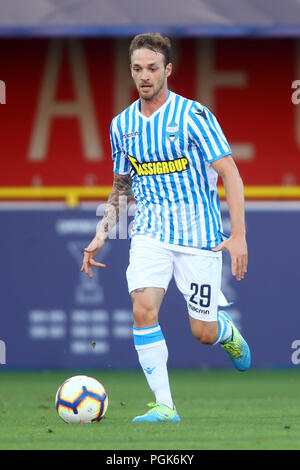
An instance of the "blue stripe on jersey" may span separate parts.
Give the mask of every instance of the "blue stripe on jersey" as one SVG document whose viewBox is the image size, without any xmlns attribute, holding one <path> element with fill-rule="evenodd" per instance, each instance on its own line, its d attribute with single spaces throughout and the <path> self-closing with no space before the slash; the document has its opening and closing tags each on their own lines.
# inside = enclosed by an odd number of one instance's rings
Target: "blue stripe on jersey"
<svg viewBox="0 0 300 470">
<path fill-rule="evenodd" d="M 195 214 L 197 214 L 198 206 L 196 194 L 193 189 L 194 185 L 191 172 L 188 172 L 189 189 L 191 193 L 193 201 L 194 209 Z M 191 219 L 191 212 L 189 206 L 189 201 L 187 196 L 186 191 L 184 191 L 185 195 L 184 199 L 186 206 L 188 225 L 188 227 L 192 226 Z M 184 128 L 183 118 L 184 120 L 184 113 L 186 109 L 188 101 L 184 100 L 182 111 L 180 117 L 180 128 Z M 199 217 L 196 217 L 197 239 L 197 243 L 199 240 L 199 246 L 201 241 L 201 237 L 200 222 Z M 193 233 L 188 229 L 188 243 L 191 244 L 193 243 Z M 180 143 L 180 148 L 183 154 L 184 152 L 184 142 L 183 139 Z"/>
<path fill-rule="evenodd" d="M 131 107 L 133 108 L 132 117 L 132 129 L 136 129 L 136 115 L 137 103 L 136 103 Z M 132 139 L 130 143 L 129 154 L 132 155 L 132 156 L 136 154 L 136 140 L 134 139 Z M 140 215 L 140 210 L 138 206 L 138 209 L 136 213 L 134 221 L 134 225 L 136 225 L 138 222 Z M 137 182 L 133 180 L 132 190 L 133 192 L 135 191 L 135 187 L 137 183 Z"/>
<path fill-rule="evenodd" d="M 209 213 L 208 206 L 209 198 L 207 198 L 207 193 L 202 191 L 200 174 L 198 171 L 194 171 L 196 178 L 197 186 L 195 183 L 192 170 L 189 175 L 190 185 L 191 185 L 195 208 L 197 231 L 197 235 L 198 245 L 203 246 L 203 236 L 201 233 L 201 229 L 200 222 L 201 214 L 199 208 L 199 195 L 200 195 L 203 211 L 202 210 L 206 232 L 206 237 L 207 243 L 205 247 L 209 249 L 212 248 L 209 241 L 211 237 L 210 234 Z M 197 155 L 197 159 L 200 164 L 201 170 L 205 170 L 205 166 L 203 164 L 203 158 L 201 149 L 197 148 L 196 151 Z M 193 169 L 196 170 L 197 164 L 193 151 L 188 154 L 193 163 Z M 198 198 L 194 190 L 195 186 L 198 193 Z M 205 171 L 205 176 L 207 176 L 206 173 Z"/>
<path fill-rule="evenodd" d="M 162 229 L 161 227 L 160 241 L 163 241 L 165 232 L 166 230 L 165 224 L 166 220 L 165 207 L 163 203 L 161 205 L 161 223 Z M 159 134 L 158 128 L 159 120 L 159 115 L 158 113 L 155 117 L 154 122 L 154 133 L 155 145 L 155 149 L 159 148 L 158 138 Z M 165 199 L 169 199 L 168 187 L 164 187 Z M 159 162 L 161 160 L 160 156 L 158 151 L 157 150 L 156 158 Z"/>
<path fill-rule="evenodd" d="M 181 211 L 182 208 L 179 206 L 177 209 L 176 213 L 178 218 L 178 233 L 179 243 L 182 244 L 184 239 L 183 228 L 183 224 L 182 220 Z M 189 203 L 185 187 L 182 180 L 182 174 L 180 174 L 178 180 L 179 178 L 179 183 L 182 191 L 184 203 L 185 203 L 185 207 L 188 211 L 189 213 Z M 180 96 L 178 94 L 176 97 L 175 106 L 172 118 L 172 122 L 175 122 L 178 109 L 179 105 Z M 178 157 L 175 145 L 175 141 L 171 142 L 171 149 L 174 160 Z M 170 177 L 172 181 L 172 185 L 176 188 L 177 197 L 178 195 L 174 176 L 171 173 Z M 179 196 L 178 199 L 179 201 Z"/>
<path fill-rule="evenodd" d="M 201 198 L 204 216 L 204 220 L 206 232 L 206 240 L 209 240 L 210 240 L 210 232 L 209 217 L 208 206 L 205 192 L 202 191 L 201 184 L 201 180 L 199 171 L 196 171 L 196 178 L 198 187 L 197 188 L 200 194 Z M 197 153 L 199 158 L 199 162 L 201 166 L 201 170 L 203 171 L 203 167 L 204 167 L 202 159 L 202 153 L 197 148 Z M 193 160 L 194 168 L 196 168 L 196 162 L 192 151 L 190 156 Z M 206 247 L 210 249 L 211 248 L 210 243 L 211 242 L 207 241 L 207 243 Z M 201 214 L 198 215 L 201 216 Z"/>
<path fill-rule="evenodd" d="M 140 155 L 144 160 L 147 149 L 145 153 L 145 150 L 143 146 L 143 139 L 141 138 L 143 131 L 143 120 L 141 116 L 139 118 L 139 149 Z M 143 223 L 144 223 L 145 226 L 147 223 L 148 230 L 150 229 L 152 221 L 152 215 L 151 211 L 148 210 L 148 222 L 146 217 Z M 147 196 L 148 191 L 147 182 L 147 178 L 144 183 L 144 178 L 142 178 L 142 183 L 143 193 L 142 193 L 144 197 Z"/>
<path fill-rule="evenodd" d="M 129 131 L 129 114 L 130 108 L 127 108 L 125 111 L 125 133 L 126 135 Z"/>
<path fill-rule="evenodd" d="M 171 243 L 174 243 L 174 221 L 171 201 L 168 198 L 169 208 L 170 227 L 170 231 L 169 240 L 165 240 L 164 237 L 162 241 L 167 241 Z M 170 102 L 167 107 L 164 115 L 162 128 L 164 132 L 165 129 L 166 131 L 166 129 L 168 122 L 168 117 L 169 115 L 171 102 Z M 165 131 L 164 133 L 164 137 L 162 134 L 162 143 L 163 153 L 166 160 L 168 159 L 168 155 L 166 149 L 166 140 L 167 136 Z M 178 197 L 178 195 L 177 194 L 176 201 Z"/>
<path fill-rule="evenodd" d="M 129 131 L 129 114 L 130 108 L 127 108 L 125 111 L 125 130 L 124 134 L 127 134 Z M 128 161 L 127 157 L 125 161 L 128 162 Z M 126 154 L 128 153 L 126 150 Z"/>
<path fill-rule="evenodd" d="M 116 134 L 115 132 L 115 141 L 117 150 L 122 154 L 121 140 L 120 137 L 120 131 L 118 130 Z M 116 168 L 118 172 L 121 170 L 121 166 L 122 160 L 121 158 L 117 158 L 115 161 L 116 165 Z M 120 117 L 118 117 L 116 121 L 117 126 L 118 126 L 118 122 L 120 119 Z"/>
<path fill-rule="evenodd" d="M 150 122 L 148 121 L 146 125 L 147 141 L 147 145 L 148 149 L 152 149 L 152 145 L 151 132 Z M 153 178 L 156 194 L 159 194 L 160 192 L 159 184 L 158 183 L 156 178 Z M 157 217 L 154 217 L 154 224 L 155 232 L 158 233 L 159 228 L 158 224 L 158 220 Z M 151 155 L 149 154 L 151 161 L 152 159 L 152 153 Z"/>
<path fill-rule="evenodd" d="M 118 170 L 123 173 L 129 171 L 129 169 L 128 160 L 124 158 L 119 160 L 121 161 L 117 167 Z M 119 115 L 117 119 L 117 123 L 118 135 L 119 142 L 121 143 L 123 138 L 122 132 L 121 121 L 121 115 Z"/>
<path fill-rule="evenodd" d="M 201 170 L 204 177 L 203 179 L 204 183 L 206 200 L 207 204 L 205 204 L 206 211 L 205 214 L 205 221 L 207 228 L 207 233 L 210 233 L 209 222 L 208 205 L 211 209 L 212 203 L 210 190 L 208 182 L 207 174 L 204 162 L 201 153 L 199 160 L 200 160 Z M 211 248 L 211 241 L 212 239 L 216 239 L 218 236 L 218 229 L 215 222 L 213 213 L 211 213 L 211 218 L 213 225 L 214 233 L 214 237 L 210 236 L 208 242 L 207 248 Z"/>
<path fill-rule="evenodd" d="M 135 104 L 132 108 L 132 129 L 135 129 L 136 127 L 136 114 L 135 109 L 137 105 Z M 130 143 L 129 152 L 127 153 L 134 155 L 135 153 L 136 140 L 134 139 L 132 139 Z M 133 184 L 135 184 L 134 181 Z M 128 161 L 128 158 L 127 159 Z"/>
<path fill-rule="evenodd" d="M 172 206 L 172 211 L 173 221 L 175 218 L 175 223 L 173 223 L 174 229 L 174 230 L 172 234 L 170 232 L 170 240 L 174 240 L 171 242 L 174 243 L 175 239 L 175 226 L 179 232 L 180 229 L 182 230 L 182 223 L 180 211 L 180 206 L 177 206 L 177 209 L 175 214 L 173 213 L 174 207 Z M 165 175 L 166 180 L 167 179 L 169 178 L 172 189 L 174 196 L 175 203 L 178 204 L 179 200 L 180 200 L 175 180 L 173 174 L 168 174 L 170 175 Z M 168 121 L 174 122 L 174 117 L 176 116 L 178 105 L 179 100 L 179 96 L 176 96 L 174 109 L 172 119 L 171 117 Z M 167 139 L 167 135 L 165 132 L 165 139 Z M 172 141 L 171 143 L 171 151 L 172 149 Z M 168 126 L 169 122 L 167 122 Z M 167 159 L 169 158 L 167 155 Z M 180 239 L 180 234 L 179 237 Z"/>
<path fill-rule="evenodd" d="M 137 226 L 137 230 L 143 232 L 145 229 L 145 224 L 149 227 L 149 222 L 145 213 L 146 208 L 145 208 L 144 204 L 138 204 L 138 212 L 139 216 L 138 225 L 135 219 L 135 225 Z M 138 149 L 139 155 L 142 160 L 144 159 L 144 155 L 143 142 L 140 136 L 142 135 L 143 129 L 143 120 L 141 116 L 139 116 L 138 119 L 139 140 L 137 145 Z M 144 178 L 141 178 L 139 182 L 140 186 L 140 191 L 141 193 L 137 202 L 139 203 L 139 198 L 147 196 L 147 189 L 146 182 L 144 182 Z M 151 221 L 151 214 L 150 212 L 149 217 Z"/>
</svg>

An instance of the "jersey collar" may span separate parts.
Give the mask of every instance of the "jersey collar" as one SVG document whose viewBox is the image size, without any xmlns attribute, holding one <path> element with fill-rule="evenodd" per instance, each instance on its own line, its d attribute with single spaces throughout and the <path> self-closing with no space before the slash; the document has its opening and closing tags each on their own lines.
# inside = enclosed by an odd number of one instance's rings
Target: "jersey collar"
<svg viewBox="0 0 300 470">
<path fill-rule="evenodd" d="M 168 89 L 168 94 L 166 99 L 164 103 L 152 114 L 148 117 L 141 113 L 140 108 L 141 104 L 141 100 L 139 98 L 136 103 L 136 110 L 139 115 L 140 116 L 147 121 L 152 119 L 159 113 L 165 109 L 165 108 L 168 104 L 174 94 L 174 93 L 169 90 Z"/>
</svg>

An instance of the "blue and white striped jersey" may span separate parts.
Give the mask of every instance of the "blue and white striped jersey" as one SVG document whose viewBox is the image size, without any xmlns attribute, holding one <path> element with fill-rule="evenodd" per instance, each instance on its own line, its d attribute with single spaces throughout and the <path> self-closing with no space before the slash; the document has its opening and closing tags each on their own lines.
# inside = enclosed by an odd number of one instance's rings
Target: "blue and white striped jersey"
<svg viewBox="0 0 300 470">
<path fill-rule="evenodd" d="M 114 172 L 121 175 L 131 174 L 133 178 L 132 189 L 137 208 L 131 233 L 131 237 L 135 235 L 144 235 L 175 246 L 211 249 L 218 245 L 223 239 L 219 200 L 217 190 L 217 181 L 218 175 L 210 163 L 232 153 L 229 145 L 216 119 L 210 111 L 199 103 L 169 91 L 166 102 L 153 114 L 148 118 L 140 112 L 140 100 L 136 101 L 113 119 L 111 126 L 111 141 Z"/>
</svg>

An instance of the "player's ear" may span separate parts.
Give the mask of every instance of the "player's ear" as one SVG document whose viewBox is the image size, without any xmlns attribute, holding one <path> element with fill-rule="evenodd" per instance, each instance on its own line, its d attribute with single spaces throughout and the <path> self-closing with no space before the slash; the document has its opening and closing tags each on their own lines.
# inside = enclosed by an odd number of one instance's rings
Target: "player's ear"
<svg viewBox="0 0 300 470">
<path fill-rule="evenodd" d="M 170 63 L 166 65 L 166 68 L 165 71 L 167 79 L 171 74 L 172 72 L 172 63 Z"/>
</svg>

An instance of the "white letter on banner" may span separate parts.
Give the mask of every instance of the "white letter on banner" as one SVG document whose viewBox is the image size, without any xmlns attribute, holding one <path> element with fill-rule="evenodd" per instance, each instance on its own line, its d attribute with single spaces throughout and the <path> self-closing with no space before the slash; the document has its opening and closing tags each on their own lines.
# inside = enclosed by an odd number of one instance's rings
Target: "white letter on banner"
<svg viewBox="0 0 300 470">
<path fill-rule="evenodd" d="M 6 104 L 6 85 L 4 81 L 0 80 L 0 104 Z"/>
<path fill-rule="evenodd" d="M 215 88 L 221 87 L 234 88 L 244 88 L 247 84 L 247 77 L 245 73 L 240 71 L 230 72 L 217 72 L 215 69 L 214 57 L 215 53 L 214 48 L 214 43 L 212 39 L 199 39 L 197 42 L 197 54 L 196 61 L 198 70 L 197 71 L 197 91 L 196 96 L 198 96 L 200 103 L 208 107 L 213 112 L 215 103 L 214 100 L 214 94 Z M 245 143 L 234 143 L 230 144 L 234 155 L 237 160 L 248 161 L 253 159 L 255 154 L 255 149 L 253 144 L 249 142 Z"/>
<path fill-rule="evenodd" d="M 102 159 L 103 155 L 100 139 L 97 129 L 96 115 L 92 99 L 82 45 L 80 40 L 76 39 L 71 39 L 67 41 L 74 87 L 76 96 L 76 100 L 70 101 L 55 101 L 55 95 L 59 74 L 59 69 L 61 64 L 63 49 L 63 40 L 52 40 L 50 46 L 45 68 L 41 91 L 29 150 L 29 159 L 32 161 L 43 161 L 46 157 L 52 120 L 56 117 L 76 117 L 79 121 L 84 151 L 87 160 L 94 161 Z"/>
<path fill-rule="evenodd" d="M 300 128 L 299 130 L 300 122 L 300 105 L 294 101 L 293 102 L 293 103 L 298 105 L 295 108 L 295 126 L 294 126 L 296 141 L 299 148 L 300 146 Z M 300 40 L 297 40 L 296 47 L 296 69 L 297 77 L 300 77 Z M 294 92 L 294 94 L 297 93 L 299 97 L 299 88 L 298 91 Z M 297 85 L 298 87 L 300 83 L 300 82 L 299 80 L 295 81 L 298 82 Z"/>
</svg>

